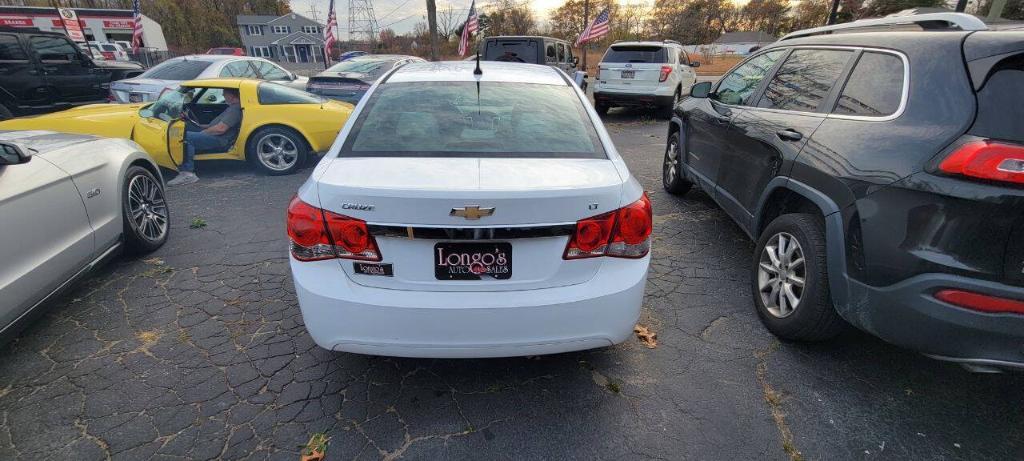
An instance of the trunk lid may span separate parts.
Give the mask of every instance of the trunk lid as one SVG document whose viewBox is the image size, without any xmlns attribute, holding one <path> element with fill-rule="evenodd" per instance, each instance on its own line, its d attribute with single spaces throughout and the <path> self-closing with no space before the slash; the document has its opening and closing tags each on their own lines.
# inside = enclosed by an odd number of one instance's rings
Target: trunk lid
<svg viewBox="0 0 1024 461">
<path fill-rule="evenodd" d="M 125 103 L 130 102 L 144 102 L 156 100 L 164 89 L 176 87 L 180 82 L 155 79 L 137 78 L 115 81 L 110 86 L 110 90 L 117 102 Z"/>
<path fill-rule="evenodd" d="M 364 220 L 369 223 L 382 255 L 382 264 L 393 264 L 393 278 L 358 274 L 352 260 L 339 260 L 342 268 L 355 283 L 383 288 L 440 291 L 494 291 L 532 289 L 578 284 L 590 279 L 600 266 L 602 258 L 568 261 L 562 259 L 569 233 L 577 220 L 619 208 L 623 181 L 611 160 L 592 159 L 413 158 L 335 158 L 318 180 L 319 206 L 326 210 Z M 435 275 L 435 245 L 442 242 L 491 243 L 511 243 L 511 277 L 505 281 L 485 277 L 480 280 L 438 280 Z M 493 208 L 493 214 L 475 220 L 450 215 L 453 209 L 474 208 Z"/>
</svg>

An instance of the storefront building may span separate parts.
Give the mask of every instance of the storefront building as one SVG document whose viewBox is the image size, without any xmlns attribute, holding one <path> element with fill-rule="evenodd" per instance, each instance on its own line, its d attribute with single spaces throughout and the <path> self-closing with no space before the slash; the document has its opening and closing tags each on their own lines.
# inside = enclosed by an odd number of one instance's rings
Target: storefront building
<svg viewBox="0 0 1024 461">
<path fill-rule="evenodd" d="M 125 41 L 131 43 L 134 23 L 132 10 L 75 8 L 81 26 L 88 41 L 103 42 Z M 34 27 L 44 31 L 65 32 L 56 8 L 36 7 L 0 6 L 0 26 L 17 27 Z M 167 45 L 160 24 L 142 14 L 143 40 L 143 47 L 155 51 L 167 51 Z"/>
</svg>

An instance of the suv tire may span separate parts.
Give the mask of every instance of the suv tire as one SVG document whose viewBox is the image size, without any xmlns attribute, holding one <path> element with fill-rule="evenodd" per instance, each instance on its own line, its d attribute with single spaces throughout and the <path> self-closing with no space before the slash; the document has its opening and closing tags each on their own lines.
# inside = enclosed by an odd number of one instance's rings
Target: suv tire
<svg viewBox="0 0 1024 461">
<path fill-rule="evenodd" d="M 844 329 L 845 323 L 835 310 L 831 301 L 826 263 L 826 248 L 823 227 L 820 217 L 810 214 L 785 214 L 772 221 L 760 236 L 752 262 L 752 292 L 758 316 L 767 329 L 779 338 L 797 341 L 821 341 L 835 337 Z"/>
<path fill-rule="evenodd" d="M 14 118 L 14 116 L 10 110 L 5 106 L 1 104 L 0 105 L 0 121 L 8 120 Z"/>
<path fill-rule="evenodd" d="M 608 114 L 610 108 L 607 104 L 598 103 L 594 105 L 596 111 L 600 116 L 604 116 Z"/>
<path fill-rule="evenodd" d="M 663 188 L 672 195 L 682 195 L 689 191 L 692 186 L 692 183 L 684 179 L 682 173 L 682 147 L 679 132 L 672 132 L 667 143 L 664 157 L 662 177 L 663 181 Z"/>
<path fill-rule="evenodd" d="M 674 91 L 672 102 L 667 106 L 661 108 L 661 116 L 667 119 L 671 119 L 673 115 L 675 107 L 680 103 L 681 93 L 679 89 L 676 89 L 675 93 Z"/>
</svg>

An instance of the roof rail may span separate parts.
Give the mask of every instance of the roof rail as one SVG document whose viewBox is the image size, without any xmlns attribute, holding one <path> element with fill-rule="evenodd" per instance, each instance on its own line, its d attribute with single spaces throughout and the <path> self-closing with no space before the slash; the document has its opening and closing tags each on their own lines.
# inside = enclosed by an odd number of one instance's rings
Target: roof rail
<svg viewBox="0 0 1024 461">
<path fill-rule="evenodd" d="M 987 30 L 988 28 L 982 20 L 975 16 L 963 13 L 950 13 L 931 13 L 914 15 L 892 16 L 874 19 L 868 19 L 802 30 L 793 32 L 781 38 L 780 41 L 802 37 L 833 33 L 831 32 L 883 26 L 893 26 L 911 24 L 919 24 L 933 22 L 942 22 L 966 31 L 972 31 Z"/>
</svg>

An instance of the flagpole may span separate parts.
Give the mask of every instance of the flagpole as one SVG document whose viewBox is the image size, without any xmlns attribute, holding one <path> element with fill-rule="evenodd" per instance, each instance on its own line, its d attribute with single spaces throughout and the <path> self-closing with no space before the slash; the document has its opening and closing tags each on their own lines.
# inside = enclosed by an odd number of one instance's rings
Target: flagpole
<svg viewBox="0 0 1024 461">
<path fill-rule="evenodd" d="M 584 0 L 584 27 L 586 28 L 590 21 L 589 16 L 589 0 Z M 580 44 L 582 55 L 583 53 L 583 71 L 586 72 L 588 64 L 587 63 L 587 59 L 586 42 Z"/>
</svg>

